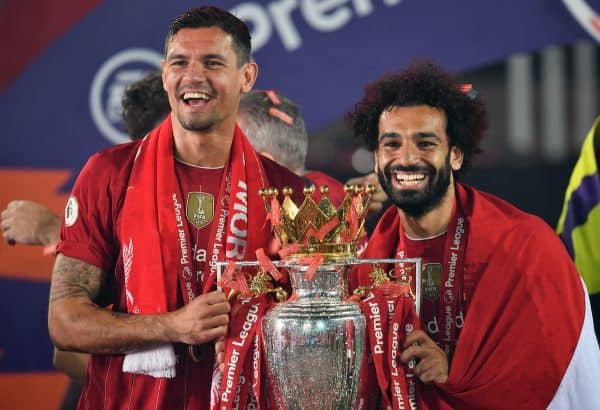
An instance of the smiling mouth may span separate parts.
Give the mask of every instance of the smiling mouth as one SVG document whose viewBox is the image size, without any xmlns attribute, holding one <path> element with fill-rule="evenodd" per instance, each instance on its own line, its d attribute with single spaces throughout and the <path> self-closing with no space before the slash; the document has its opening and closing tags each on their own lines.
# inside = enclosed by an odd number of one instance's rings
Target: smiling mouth
<svg viewBox="0 0 600 410">
<path fill-rule="evenodd" d="M 211 96 L 204 92 L 186 92 L 182 94 L 181 98 L 186 105 L 193 106 L 198 106 L 208 102 L 211 100 Z"/>
<path fill-rule="evenodd" d="M 415 186 L 426 180 L 426 174 L 421 172 L 413 172 L 393 171 L 392 174 L 396 182 L 403 186 Z"/>
</svg>

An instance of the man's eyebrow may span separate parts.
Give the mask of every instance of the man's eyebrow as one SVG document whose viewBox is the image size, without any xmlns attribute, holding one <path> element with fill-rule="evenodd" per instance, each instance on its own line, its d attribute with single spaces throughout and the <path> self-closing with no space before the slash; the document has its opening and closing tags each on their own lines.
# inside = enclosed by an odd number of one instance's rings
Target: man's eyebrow
<svg viewBox="0 0 600 410">
<path fill-rule="evenodd" d="M 179 59 L 186 58 L 186 55 L 181 53 L 175 53 L 167 55 L 167 60 Z"/>
<path fill-rule="evenodd" d="M 385 138 L 397 138 L 401 136 L 399 133 L 391 131 L 387 131 L 389 132 L 385 132 L 379 136 L 378 140 L 380 141 Z"/>
<path fill-rule="evenodd" d="M 441 138 L 434 132 L 418 132 L 420 133 L 416 133 L 414 136 L 419 139 L 431 138 L 441 141 Z"/>
<path fill-rule="evenodd" d="M 202 57 L 204 59 L 216 59 L 225 60 L 226 58 L 224 55 L 216 53 L 210 53 L 212 54 L 207 54 Z"/>
</svg>

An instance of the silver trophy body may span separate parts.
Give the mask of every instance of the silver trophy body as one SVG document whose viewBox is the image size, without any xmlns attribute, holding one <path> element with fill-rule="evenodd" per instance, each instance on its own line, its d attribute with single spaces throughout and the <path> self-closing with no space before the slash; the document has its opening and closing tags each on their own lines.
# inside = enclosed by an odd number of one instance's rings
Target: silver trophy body
<svg viewBox="0 0 600 410">
<path fill-rule="evenodd" d="M 263 340 L 269 368 L 274 382 L 283 402 L 283 407 L 289 410 L 304 409 L 352 409 L 357 396 L 360 371 L 365 345 L 365 319 L 357 303 L 347 300 L 347 265 L 342 263 L 320 265 L 311 281 L 305 278 L 306 266 L 291 267 L 289 271 L 293 294 L 289 301 L 277 305 L 265 315 L 262 322 Z"/>
</svg>

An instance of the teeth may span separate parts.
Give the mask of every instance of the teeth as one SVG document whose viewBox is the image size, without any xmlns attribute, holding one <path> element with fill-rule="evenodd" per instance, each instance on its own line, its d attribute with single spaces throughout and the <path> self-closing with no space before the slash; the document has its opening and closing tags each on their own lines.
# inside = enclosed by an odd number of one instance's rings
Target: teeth
<svg viewBox="0 0 600 410">
<path fill-rule="evenodd" d="M 425 179 L 425 174 L 406 174 L 396 173 L 396 180 L 402 184 L 407 185 L 416 185 Z"/>
<path fill-rule="evenodd" d="M 183 98 L 184 100 L 193 99 L 199 99 L 207 101 L 211 98 L 208 94 L 201 92 L 187 92 L 183 94 Z"/>
</svg>

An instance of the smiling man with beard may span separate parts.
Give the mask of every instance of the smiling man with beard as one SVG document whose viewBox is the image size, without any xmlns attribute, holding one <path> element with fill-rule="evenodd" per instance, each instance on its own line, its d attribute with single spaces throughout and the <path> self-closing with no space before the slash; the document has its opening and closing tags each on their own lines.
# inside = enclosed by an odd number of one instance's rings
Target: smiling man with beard
<svg viewBox="0 0 600 410">
<path fill-rule="evenodd" d="M 380 386 L 380 406 L 402 407 L 401 394 L 412 404 L 417 403 L 422 408 L 591 408 L 598 404 L 600 393 L 593 385 L 600 375 L 600 354 L 595 338 L 587 295 L 575 267 L 552 229 L 537 217 L 525 213 L 498 198 L 456 181 L 470 168 L 487 125 L 484 105 L 471 87 L 462 85 L 434 64 L 415 62 L 404 70 L 386 76 L 366 87 L 364 97 L 347 116 L 353 129 L 374 153 L 375 171 L 393 205 L 382 217 L 371 237 L 364 258 L 421 257 L 423 262 L 421 312 L 417 322 L 403 322 L 408 334 L 398 350 L 370 349 L 376 371 L 366 371 L 375 381 L 363 378 L 363 384 Z M 404 374 L 417 376 L 421 383 L 416 390 L 409 375 L 401 387 L 396 362 L 384 361 L 398 356 L 404 365 Z M 354 271 L 353 286 L 371 286 L 370 269 L 362 268 Z M 390 314 L 381 338 L 384 342 L 388 334 L 397 336 L 399 328 L 395 313 Z M 391 279 L 401 271 L 406 272 L 403 266 L 397 266 Z M 369 305 L 378 293 L 376 286 L 369 298 Z"/>
</svg>

